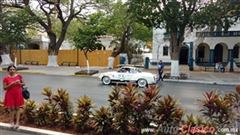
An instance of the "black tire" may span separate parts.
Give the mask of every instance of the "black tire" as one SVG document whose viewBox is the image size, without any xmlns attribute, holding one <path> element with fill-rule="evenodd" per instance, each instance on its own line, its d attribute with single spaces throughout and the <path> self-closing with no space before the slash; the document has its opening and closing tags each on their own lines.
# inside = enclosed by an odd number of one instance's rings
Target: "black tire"
<svg viewBox="0 0 240 135">
<path fill-rule="evenodd" d="M 111 83 L 111 79 L 107 76 L 104 76 L 102 79 L 102 83 L 105 85 L 109 85 Z"/>
</svg>

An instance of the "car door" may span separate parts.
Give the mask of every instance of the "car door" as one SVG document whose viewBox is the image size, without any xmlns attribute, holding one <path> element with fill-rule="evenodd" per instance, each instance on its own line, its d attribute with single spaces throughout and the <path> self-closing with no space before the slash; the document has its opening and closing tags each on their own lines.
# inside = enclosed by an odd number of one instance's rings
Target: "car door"
<svg viewBox="0 0 240 135">
<path fill-rule="evenodd" d="M 125 74 L 125 80 L 130 81 L 131 81 L 133 76 L 134 76 L 134 70 L 130 68 L 127 70 L 130 71 Z"/>
<path fill-rule="evenodd" d="M 125 81 L 126 76 L 126 72 L 125 68 L 121 68 L 116 74 L 116 76 L 117 80 L 124 81 Z"/>
</svg>

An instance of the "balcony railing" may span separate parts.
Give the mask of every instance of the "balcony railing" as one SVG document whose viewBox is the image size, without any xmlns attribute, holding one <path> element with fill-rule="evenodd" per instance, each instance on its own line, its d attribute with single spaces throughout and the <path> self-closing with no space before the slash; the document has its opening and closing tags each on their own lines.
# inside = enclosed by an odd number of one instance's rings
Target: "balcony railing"
<svg viewBox="0 0 240 135">
<path fill-rule="evenodd" d="M 223 32 L 196 32 L 196 37 L 233 37 L 240 36 L 240 31 L 225 31 L 227 32 L 221 31 Z"/>
<path fill-rule="evenodd" d="M 164 39 L 170 39 L 171 38 L 169 33 L 164 33 L 163 36 L 164 34 Z M 177 33 L 177 37 L 179 37 L 179 35 L 181 34 Z"/>
</svg>

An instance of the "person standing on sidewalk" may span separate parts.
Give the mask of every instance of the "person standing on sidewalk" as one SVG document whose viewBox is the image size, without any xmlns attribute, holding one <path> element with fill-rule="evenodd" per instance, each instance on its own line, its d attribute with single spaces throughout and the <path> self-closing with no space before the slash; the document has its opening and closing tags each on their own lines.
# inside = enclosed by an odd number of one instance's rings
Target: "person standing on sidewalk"
<svg viewBox="0 0 240 135">
<path fill-rule="evenodd" d="M 10 108 L 10 117 L 11 121 L 10 126 L 12 128 L 17 128 L 19 127 L 20 111 L 20 106 L 23 106 L 24 104 L 24 100 L 23 98 L 21 86 L 24 86 L 25 84 L 24 80 L 23 79 L 22 75 L 20 75 L 16 74 L 16 68 L 14 65 L 10 65 L 7 69 L 7 70 L 9 73 L 9 75 L 5 76 L 3 79 L 3 88 L 5 91 L 4 106 Z M 14 117 L 16 113 L 16 124 L 14 121 Z"/>
<path fill-rule="evenodd" d="M 163 65 L 162 60 L 160 60 L 158 64 L 158 80 L 156 81 L 161 81 L 159 80 L 163 81 L 163 77 L 162 76 L 164 68 L 164 63 Z"/>
</svg>

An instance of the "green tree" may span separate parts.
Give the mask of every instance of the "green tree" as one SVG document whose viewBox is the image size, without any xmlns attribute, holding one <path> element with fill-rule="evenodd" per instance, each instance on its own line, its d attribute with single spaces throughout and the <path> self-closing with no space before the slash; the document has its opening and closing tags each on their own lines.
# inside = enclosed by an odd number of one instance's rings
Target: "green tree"
<svg viewBox="0 0 240 135">
<path fill-rule="evenodd" d="M 75 48 L 78 49 L 82 50 L 84 53 L 84 57 L 85 55 L 88 71 L 88 73 L 90 73 L 89 66 L 88 56 L 88 52 L 90 52 L 94 51 L 98 49 L 101 49 L 103 45 L 102 46 L 100 39 L 99 41 L 100 36 L 105 35 L 105 30 L 106 32 L 105 25 L 104 27 L 101 23 L 102 12 L 101 14 L 100 12 L 89 16 L 89 19 L 84 23 L 82 28 L 78 28 L 78 31 L 74 34 L 73 39 Z"/>
<path fill-rule="evenodd" d="M 110 0 L 107 0 L 101 3 L 104 8 L 107 18 L 104 23 L 107 27 L 107 34 L 111 35 L 115 38 L 114 39 L 111 44 L 111 46 L 116 46 L 115 49 L 109 58 L 108 68 L 112 68 L 113 66 L 113 62 L 116 56 L 125 51 L 128 54 L 129 62 L 131 61 L 132 55 L 133 52 L 137 52 L 133 49 L 140 47 L 136 44 L 129 43 L 130 38 L 131 39 L 139 39 L 143 41 L 151 41 L 152 34 L 152 30 L 139 23 L 136 22 L 136 15 L 128 12 L 127 13 L 128 5 L 124 4 L 121 0 L 119 0 L 116 2 L 114 2 Z"/>
<path fill-rule="evenodd" d="M 47 66 L 58 66 L 57 61 L 57 57 L 59 50 L 60 47 L 65 38 L 67 31 L 68 28 L 71 22 L 74 18 L 84 18 L 87 13 L 89 7 L 93 5 L 94 5 L 94 0 L 90 0 L 82 1 L 78 0 L 64 1 L 52 1 L 46 0 L 42 1 L 26 0 L 21 1 L 23 2 L 7 1 L 4 5 L 4 6 L 8 6 L 14 8 L 22 9 L 27 7 L 29 10 L 28 9 L 28 14 L 34 17 L 40 17 L 43 19 L 39 19 L 38 22 L 42 27 L 47 34 L 50 40 L 48 47 L 48 62 Z M 56 20 L 60 22 L 61 23 L 61 27 L 58 32 L 54 31 L 55 24 Z M 84 16 L 82 13 L 84 10 Z M 59 37 L 57 33 L 61 33 L 59 35 Z"/>
<path fill-rule="evenodd" d="M 222 6 L 218 5 L 223 2 L 227 3 L 227 1 L 223 0 L 215 2 L 210 2 L 206 3 L 201 0 L 158 0 L 160 1 L 152 0 L 128 0 L 129 12 L 133 13 L 137 15 L 137 19 L 144 24 L 149 27 L 164 29 L 170 34 L 170 48 L 169 46 L 171 61 L 172 59 L 171 68 L 171 76 L 179 76 L 179 61 L 178 63 L 181 46 L 184 40 L 184 36 L 186 28 L 202 28 L 209 25 L 217 24 L 225 20 L 223 19 L 230 21 L 232 17 L 236 17 L 236 10 L 240 11 L 239 10 L 239 5 L 233 8 L 232 4 Z M 231 17 L 227 16 L 226 12 L 218 12 L 222 14 L 218 14 L 215 16 L 220 18 L 218 20 L 214 19 L 212 15 L 208 13 L 214 11 L 211 9 L 217 9 L 221 11 L 221 9 L 226 6 L 227 10 L 231 7 L 235 14 Z M 213 8 L 208 8 L 211 6 Z"/>
<path fill-rule="evenodd" d="M 24 10 L 7 10 L 1 14 L 1 24 L 2 28 L 0 31 L 0 35 L 1 47 L 5 48 L 2 53 L 4 54 L 8 54 L 9 53 L 7 49 L 6 48 L 7 45 L 16 49 L 22 49 L 23 45 L 27 45 L 29 43 L 30 39 L 27 34 L 27 28 L 29 28 L 36 23 L 36 22 L 38 18 L 29 16 L 30 15 L 26 14 L 26 9 Z M 4 57 L 2 57 L 4 62 L 2 63 L 6 64 L 10 64 L 7 62 L 5 62 Z"/>
<path fill-rule="evenodd" d="M 0 23 L 2 32 L 3 31 L 7 29 L 4 27 L 5 23 L 4 18 L 3 20 L 4 14 L 3 15 L 4 11 L 4 10 L 1 4 L 0 5 Z M 3 60 L 3 55 L 8 54 L 9 54 L 8 50 L 9 52 L 7 45 L 2 42 L 0 42 L 0 53 Z"/>
<path fill-rule="evenodd" d="M 200 28 L 197 26 L 203 27 L 206 25 L 210 27 L 209 31 L 211 32 L 216 31 L 228 31 L 228 29 L 238 21 L 240 16 L 240 5 L 239 1 L 233 0 L 217 0 L 216 2 L 210 1 L 207 6 L 201 9 L 201 12 L 196 12 L 194 16 L 195 18 L 194 22 L 195 21 L 197 28 Z M 198 18 L 199 16 L 200 18 L 200 19 Z"/>
</svg>

